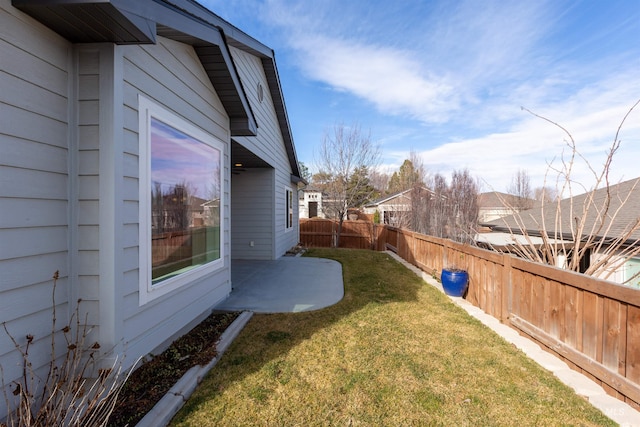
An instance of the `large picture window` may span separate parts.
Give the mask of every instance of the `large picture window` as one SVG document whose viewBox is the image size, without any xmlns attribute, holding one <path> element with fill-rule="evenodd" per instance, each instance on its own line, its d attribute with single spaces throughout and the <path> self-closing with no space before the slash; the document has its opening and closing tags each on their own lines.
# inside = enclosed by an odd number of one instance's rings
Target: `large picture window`
<svg viewBox="0 0 640 427">
<path fill-rule="evenodd" d="M 145 289 L 141 291 L 141 304 L 202 276 L 222 266 L 222 187 L 222 142 L 169 112 L 141 97 L 141 193 L 141 268 Z"/>
</svg>

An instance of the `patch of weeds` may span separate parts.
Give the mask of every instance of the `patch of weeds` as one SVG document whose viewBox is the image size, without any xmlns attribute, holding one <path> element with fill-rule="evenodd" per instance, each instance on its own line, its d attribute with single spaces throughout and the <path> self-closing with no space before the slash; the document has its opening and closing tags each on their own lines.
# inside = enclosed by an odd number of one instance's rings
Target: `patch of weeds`
<svg viewBox="0 0 640 427">
<path fill-rule="evenodd" d="M 446 398 L 442 394 L 435 392 L 431 390 L 422 390 L 416 393 L 416 401 L 422 408 L 429 412 L 439 412 L 446 402 Z"/>
<path fill-rule="evenodd" d="M 118 360 L 109 368 L 101 368 L 99 362 L 101 345 L 97 342 L 89 341 L 91 328 L 88 321 L 88 312 L 81 316 L 80 307 L 82 300 L 78 299 L 68 323 L 61 328 L 57 323 L 56 296 L 57 283 L 60 277 L 58 270 L 52 277 L 53 283 L 51 301 L 51 327 L 49 336 L 41 339 L 50 341 L 50 352 L 45 376 L 39 375 L 36 370 L 32 348 L 40 337 L 30 334 L 18 337 L 11 333 L 6 322 L 0 324 L 22 358 L 22 376 L 5 385 L 5 372 L 0 364 L 0 383 L 2 387 L 8 414 L 0 426 L 43 426 L 74 425 L 101 426 L 106 423 L 113 409 L 126 377 L 121 371 L 120 364 Z"/>
<path fill-rule="evenodd" d="M 291 380 L 292 376 L 291 364 L 284 360 L 276 360 L 268 363 L 265 367 L 267 373 L 270 378 L 274 380 L 279 382 L 280 384 L 285 385 Z"/>
<path fill-rule="evenodd" d="M 266 402 L 270 395 L 271 395 L 272 391 L 264 386 L 257 385 L 253 387 L 248 391 L 249 397 L 257 401 L 262 403 Z"/>
<path fill-rule="evenodd" d="M 229 359 L 228 364 L 232 366 L 239 366 L 244 364 L 251 360 L 250 359 L 249 357 L 245 355 L 238 355 Z"/>
<path fill-rule="evenodd" d="M 290 338 L 291 334 L 287 332 L 281 331 L 276 331 L 269 331 L 266 335 L 266 340 L 272 343 L 274 343 L 286 340 Z"/>
</svg>

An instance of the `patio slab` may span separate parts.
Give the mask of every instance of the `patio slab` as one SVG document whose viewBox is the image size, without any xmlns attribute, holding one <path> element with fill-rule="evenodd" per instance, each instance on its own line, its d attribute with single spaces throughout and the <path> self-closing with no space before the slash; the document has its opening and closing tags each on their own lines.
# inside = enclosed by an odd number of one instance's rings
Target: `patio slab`
<svg viewBox="0 0 640 427">
<path fill-rule="evenodd" d="M 232 292 L 227 299 L 214 308 L 218 310 L 239 311 L 249 311 L 257 313 L 276 313 L 309 311 L 321 309 L 339 302 L 344 297 L 344 288 L 341 264 L 335 261 L 321 258 L 283 256 L 277 260 L 232 260 L 231 265 Z"/>
</svg>

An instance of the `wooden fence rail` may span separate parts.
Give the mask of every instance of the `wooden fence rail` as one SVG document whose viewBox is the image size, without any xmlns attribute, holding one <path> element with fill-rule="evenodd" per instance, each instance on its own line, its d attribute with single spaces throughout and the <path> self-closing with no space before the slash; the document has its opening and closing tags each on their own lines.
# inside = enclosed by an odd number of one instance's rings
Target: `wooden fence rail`
<svg viewBox="0 0 640 427">
<path fill-rule="evenodd" d="M 391 227 L 359 221 L 345 221 L 339 247 L 392 250 L 408 262 L 432 274 L 438 274 L 444 266 L 457 266 L 467 269 L 470 279 L 466 300 L 536 341 L 544 348 L 566 361 L 570 367 L 581 372 L 602 386 L 610 394 L 638 408 L 640 401 L 640 290 L 576 273 L 451 241 Z M 337 228 L 332 220 L 301 220 L 301 241 L 304 245 L 330 247 Z"/>
</svg>

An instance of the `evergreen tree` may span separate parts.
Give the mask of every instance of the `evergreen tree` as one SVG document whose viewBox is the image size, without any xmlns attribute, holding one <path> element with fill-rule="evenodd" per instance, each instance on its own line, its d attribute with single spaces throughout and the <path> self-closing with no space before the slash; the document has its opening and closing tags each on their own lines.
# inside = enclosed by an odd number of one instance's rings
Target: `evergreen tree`
<svg viewBox="0 0 640 427">
<path fill-rule="evenodd" d="M 394 172 L 389 181 L 388 192 L 393 193 L 402 191 L 413 188 L 414 186 L 419 185 L 424 186 L 422 174 L 420 170 L 416 168 L 411 160 L 406 159 L 400 167 L 398 172 Z"/>
</svg>

